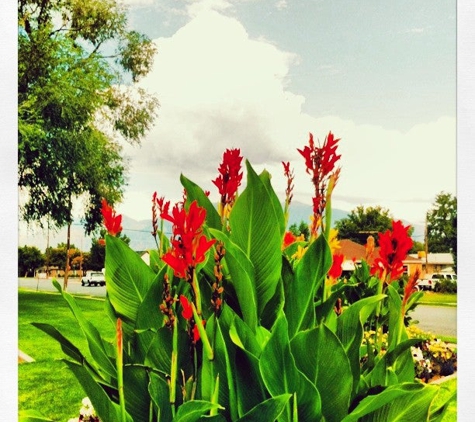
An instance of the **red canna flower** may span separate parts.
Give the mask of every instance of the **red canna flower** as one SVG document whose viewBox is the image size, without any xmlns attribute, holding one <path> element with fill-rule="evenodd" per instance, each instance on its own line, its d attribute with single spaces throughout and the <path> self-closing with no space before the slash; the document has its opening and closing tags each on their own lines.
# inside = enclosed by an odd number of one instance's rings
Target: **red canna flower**
<svg viewBox="0 0 475 422">
<path fill-rule="evenodd" d="M 192 331 L 193 333 L 193 342 L 196 343 L 200 340 L 200 336 L 198 328 L 199 327 L 195 324 L 193 327 Z M 203 320 L 201 322 L 204 327 L 207 321 Z"/>
<path fill-rule="evenodd" d="M 403 261 L 406 257 L 413 244 L 413 242 L 408 233 L 410 226 L 405 227 L 401 221 L 392 221 L 392 231 L 388 230 L 384 233 L 379 233 L 379 247 L 380 245 L 379 256 L 375 260 L 371 268 L 371 274 L 376 275 L 381 279 L 389 276 L 388 283 L 399 278 L 403 273 Z"/>
<path fill-rule="evenodd" d="M 183 295 L 180 295 L 180 302 L 183 308 L 182 315 L 186 320 L 190 320 L 193 316 L 192 306 L 191 305 L 187 298 Z"/>
<path fill-rule="evenodd" d="M 122 231 L 121 220 L 122 222 L 122 215 L 116 215 L 116 214 L 112 207 L 108 204 L 106 199 L 102 199 L 102 206 L 101 211 L 103 218 L 104 224 L 110 236 L 115 236 Z"/>
<path fill-rule="evenodd" d="M 297 239 L 297 238 L 292 232 L 288 231 L 287 231 L 284 236 L 283 242 L 283 246 L 281 247 L 285 248 L 296 241 Z"/>
<path fill-rule="evenodd" d="M 198 206 L 196 201 L 193 201 L 190 206 L 188 212 L 185 209 L 181 204 L 176 204 L 172 210 L 172 214 L 165 213 L 161 214 L 162 218 L 172 223 L 172 227 L 173 235 L 171 241 L 172 249 L 162 257 L 163 261 L 169 265 L 173 269 L 176 276 L 191 281 L 194 268 L 200 263 L 204 262 L 206 253 L 211 247 L 215 243 L 215 239 L 207 240 L 206 236 L 202 233 L 202 227 L 205 221 L 206 215 L 206 210 Z"/>
<path fill-rule="evenodd" d="M 312 180 L 315 190 L 315 195 L 313 198 L 313 213 L 314 215 L 312 227 L 312 234 L 316 235 L 320 223 L 325 209 L 327 198 L 327 188 L 331 177 L 333 176 L 332 183 L 332 190 L 337 181 L 340 169 L 335 167 L 337 162 L 341 156 L 336 154 L 337 144 L 340 139 L 336 139 L 330 131 L 322 146 L 316 146 L 314 142 L 312 133 L 309 134 L 309 145 L 302 149 L 297 149 L 305 160 L 306 172 L 312 176 Z"/>
<path fill-rule="evenodd" d="M 234 149 L 227 149 L 223 154 L 223 159 L 218 169 L 219 175 L 216 179 L 212 181 L 217 187 L 221 196 L 221 203 L 223 207 L 227 204 L 231 204 L 234 202 L 238 188 L 241 184 L 243 174 L 241 171 L 241 163 L 243 158 L 240 154 L 240 149 L 236 148 Z"/>
<path fill-rule="evenodd" d="M 341 276 L 343 270 L 342 268 L 342 264 L 344 259 L 344 255 L 342 254 L 334 254 L 333 257 L 333 261 L 332 266 L 328 272 L 328 276 L 333 279 L 335 280 Z"/>
</svg>

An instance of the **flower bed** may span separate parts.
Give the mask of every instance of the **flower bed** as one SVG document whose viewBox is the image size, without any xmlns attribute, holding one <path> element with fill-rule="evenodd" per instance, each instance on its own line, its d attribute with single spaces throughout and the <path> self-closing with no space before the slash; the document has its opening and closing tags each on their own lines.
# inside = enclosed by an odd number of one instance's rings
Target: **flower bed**
<svg viewBox="0 0 475 422">
<path fill-rule="evenodd" d="M 409 337 L 406 328 L 408 311 L 414 308 L 423 294 L 416 289 L 418 272 L 404 280 L 402 262 L 412 245 L 408 230 L 400 221 L 394 221 L 391 230 L 378 234 L 379 254 L 370 268 L 364 261 L 348 279 L 343 279 L 337 234 L 331 227 L 331 198 L 340 174 L 337 150 L 339 140 L 330 132 L 321 146 L 310 134 L 308 144 L 299 150 L 314 188 L 313 207 L 309 239 L 294 238 L 287 233 L 288 213 L 292 198 L 294 175 L 289 163 L 283 163 L 287 183 L 284 207 L 274 192 L 268 171 L 257 174 L 246 160 L 247 183 L 242 193 L 238 192 L 244 173 L 240 151 L 236 149 L 226 150 L 214 181 L 220 196 L 216 207 L 211 201 L 210 194 L 182 175 L 183 200 L 173 205 L 155 193 L 152 198 L 152 231 L 158 249 L 151 251 L 149 266 L 117 236 L 121 231 L 121 216 L 104 200 L 102 209 L 106 230 L 106 310 L 117 327 L 115 342 L 104 339 L 82 314 L 73 297 L 54 283 L 70 307 L 88 343 L 90 359 L 53 327 L 44 324 L 38 327 L 60 341 L 68 358 L 66 363 L 80 381 L 102 422 L 201 421 L 311 421 L 346 422 L 372 420 L 427 420 L 436 415 L 443 415 L 456 392 L 439 396 L 440 388 L 417 381 L 411 349 L 421 341 Z M 163 233 L 163 221 L 172 223 L 172 236 L 168 240 Z M 368 254 L 374 247 L 374 242 L 367 242 Z"/>
</svg>

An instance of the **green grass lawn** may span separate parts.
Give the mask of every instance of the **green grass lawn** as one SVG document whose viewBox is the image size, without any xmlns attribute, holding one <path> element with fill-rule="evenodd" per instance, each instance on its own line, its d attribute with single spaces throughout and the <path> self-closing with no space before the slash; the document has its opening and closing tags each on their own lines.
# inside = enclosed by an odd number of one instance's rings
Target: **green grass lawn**
<svg viewBox="0 0 475 422">
<path fill-rule="evenodd" d="M 457 293 L 444 293 L 424 292 L 422 299 L 418 303 L 426 305 L 449 306 L 456 306 L 457 300 Z"/>
<path fill-rule="evenodd" d="M 19 349 L 33 358 L 36 362 L 28 363 L 22 363 L 18 365 L 18 404 L 19 410 L 26 410 L 30 409 L 39 411 L 44 415 L 56 421 L 63 422 L 78 415 L 82 399 L 86 396 L 79 383 L 62 360 L 65 356 L 59 344 L 53 339 L 31 324 L 33 322 L 47 323 L 53 325 L 67 338 L 87 355 L 86 341 L 78 327 L 70 310 L 63 298 L 58 293 L 45 293 L 19 290 L 19 310 L 18 319 Z M 102 335 L 112 340 L 115 335 L 115 327 L 106 315 L 103 300 L 87 298 L 76 297 L 76 301 L 88 320 L 95 325 Z M 426 294 L 423 298 L 438 296 L 432 303 L 447 301 L 456 301 L 456 295 Z M 445 421 L 456 420 L 456 404 Z"/>
<path fill-rule="evenodd" d="M 82 400 L 85 396 L 81 386 L 62 360 L 65 356 L 61 349 L 59 343 L 32 325 L 31 322 L 48 323 L 55 326 L 60 332 L 78 347 L 85 352 L 86 341 L 76 324 L 73 315 L 63 298 L 58 294 L 39 293 L 19 290 L 18 304 L 19 308 L 18 321 L 19 349 L 33 358 L 35 362 L 18 364 L 18 404 L 19 410 L 33 409 L 56 421 L 65 421 L 78 415 Z M 113 339 L 115 334 L 115 328 L 106 315 L 104 308 L 104 301 L 81 298 L 76 298 L 77 303 L 88 320 L 95 325 L 104 336 Z"/>
</svg>

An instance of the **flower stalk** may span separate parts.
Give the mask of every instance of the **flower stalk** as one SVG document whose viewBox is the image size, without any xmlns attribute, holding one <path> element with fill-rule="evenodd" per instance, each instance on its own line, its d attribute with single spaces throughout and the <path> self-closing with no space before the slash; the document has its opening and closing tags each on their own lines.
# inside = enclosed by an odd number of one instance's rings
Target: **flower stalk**
<svg viewBox="0 0 475 422">
<path fill-rule="evenodd" d="M 119 403 L 120 408 L 121 422 L 126 422 L 126 418 L 125 397 L 124 393 L 123 370 L 123 341 L 122 322 L 120 318 L 118 318 L 116 327 L 117 349 L 117 357 L 116 362 L 118 383 Z"/>
</svg>

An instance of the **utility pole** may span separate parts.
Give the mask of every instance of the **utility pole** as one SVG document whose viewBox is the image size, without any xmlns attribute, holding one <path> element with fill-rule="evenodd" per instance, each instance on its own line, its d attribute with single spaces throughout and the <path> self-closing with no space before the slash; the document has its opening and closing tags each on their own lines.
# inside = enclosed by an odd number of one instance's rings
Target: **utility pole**
<svg viewBox="0 0 475 422">
<path fill-rule="evenodd" d="M 425 271 L 427 275 L 428 269 L 428 217 L 426 213 L 425 226 L 424 238 L 425 246 Z"/>
</svg>

